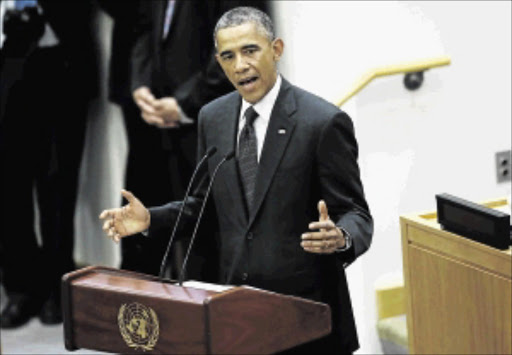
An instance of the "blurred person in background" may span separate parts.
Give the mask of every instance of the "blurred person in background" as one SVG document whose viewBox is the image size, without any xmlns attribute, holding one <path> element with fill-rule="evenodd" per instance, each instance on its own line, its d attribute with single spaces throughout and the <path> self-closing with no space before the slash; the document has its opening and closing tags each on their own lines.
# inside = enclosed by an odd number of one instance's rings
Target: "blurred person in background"
<svg viewBox="0 0 512 355">
<path fill-rule="evenodd" d="M 96 9 L 92 0 L 74 1 L 58 1 L 41 0 L 3 2 L 6 9 L 2 24 L 5 37 L 0 60 L 2 81 L 1 96 L 0 139 L 2 230 L 0 241 L 2 252 L 2 283 L 9 299 L 1 314 L 1 328 L 20 327 L 37 314 L 46 325 L 62 322 L 60 307 L 60 280 L 63 274 L 73 270 L 74 220 L 79 171 L 84 142 L 88 104 L 98 93 L 96 50 L 93 43 L 91 20 Z M 39 213 L 39 225 L 35 226 L 34 197 L 36 197 Z M 35 229 L 40 230 L 41 242 L 37 241 Z"/>
</svg>

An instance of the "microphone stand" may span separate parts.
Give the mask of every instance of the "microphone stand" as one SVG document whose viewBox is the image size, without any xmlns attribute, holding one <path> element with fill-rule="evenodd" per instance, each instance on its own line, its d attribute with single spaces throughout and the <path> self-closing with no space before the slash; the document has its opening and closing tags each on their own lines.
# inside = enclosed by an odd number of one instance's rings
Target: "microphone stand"
<svg viewBox="0 0 512 355">
<path fill-rule="evenodd" d="M 184 207 L 189 196 L 192 184 L 196 177 L 197 173 L 206 160 L 216 153 L 217 149 L 216 147 L 211 147 L 202 158 L 196 167 L 191 178 L 189 183 L 181 206 L 179 212 L 178 216 L 165 253 L 162 261 L 159 276 L 159 278 L 163 281 L 164 274 L 167 263 L 168 255 L 172 244 L 175 237 L 178 226 L 184 210 Z"/>
<path fill-rule="evenodd" d="M 209 195 L 215 179 L 217 173 L 220 167 L 227 161 L 234 157 L 235 153 L 236 152 L 232 151 L 225 156 L 219 163 L 216 167 L 213 173 L 209 183 L 208 188 L 203 201 L 201 208 L 189 245 L 186 255 L 184 259 L 179 277 L 179 285 L 182 286 L 184 278 L 185 272 L 186 267 L 188 260 L 194 241 L 196 237 L 197 233 L 202 217 L 207 201 Z"/>
</svg>

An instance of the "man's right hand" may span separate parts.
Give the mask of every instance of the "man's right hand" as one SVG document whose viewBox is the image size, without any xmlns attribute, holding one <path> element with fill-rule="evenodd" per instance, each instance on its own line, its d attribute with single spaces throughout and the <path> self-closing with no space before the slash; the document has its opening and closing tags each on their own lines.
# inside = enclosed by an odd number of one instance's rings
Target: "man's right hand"
<svg viewBox="0 0 512 355">
<path fill-rule="evenodd" d="M 150 214 L 147 208 L 131 193 L 123 189 L 120 193 L 127 199 L 129 203 L 121 208 L 105 210 L 100 214 L 99 218 L 105 220 L 103 227 L 103 229 L 107 235 L 115 241 L 119 242 L 121 238 L 138 233 L 142 232 L 148 229 L 150 225 Z"/>
</svg>

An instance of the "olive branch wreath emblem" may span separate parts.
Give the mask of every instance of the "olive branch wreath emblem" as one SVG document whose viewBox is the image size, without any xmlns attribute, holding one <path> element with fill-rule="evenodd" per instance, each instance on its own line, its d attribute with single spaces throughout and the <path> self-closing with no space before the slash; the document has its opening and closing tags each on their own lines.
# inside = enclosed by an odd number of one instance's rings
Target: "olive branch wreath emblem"
<svg viewBox="0 0 512 355">
<path fill-rule="evenodd" d="M 144 351 L 152 351 L 157 342 L 159 335 L 159 325 L 158 318 L 156 314 L 152 308 L 143 305 L 138 303 L 133 303 L 127 306 L 127 304 L 122 304 L 119 310 L 118 315 L 118 324 L 120 331 L 122 337 L 128 346 L 136 350 L 141 349 Z M 129 332 L 126 324 L 125 315 L 127 308 L 141 308 L 145 310 L 149 313 L 151 320 L 152 325 L 154 326 L 148 338 L 147 342 L 143 343 L 135 342 Z"/>
</svg>

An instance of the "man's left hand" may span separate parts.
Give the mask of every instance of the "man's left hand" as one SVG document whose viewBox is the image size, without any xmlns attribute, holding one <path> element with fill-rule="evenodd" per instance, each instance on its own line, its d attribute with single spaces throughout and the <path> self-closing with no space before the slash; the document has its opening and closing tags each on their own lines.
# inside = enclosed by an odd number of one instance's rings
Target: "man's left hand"
<svg viewBox="0 0 512 355">
<path fill-rule="evenodd" d="M 344 247 L 346 242 L 343 232 L 339 229 L 329 217 L 327 207 L 324 201 L 322 200 L 318 202 L 319 217 L 319 221 L 313 222 L 309 224 L 309 228 L 312 232 L 302 234 L 302 240 L 301 245 L 305 251 L 320 254 L 329 254 L 333 253 L 338 249 Z"/>
</svg>

